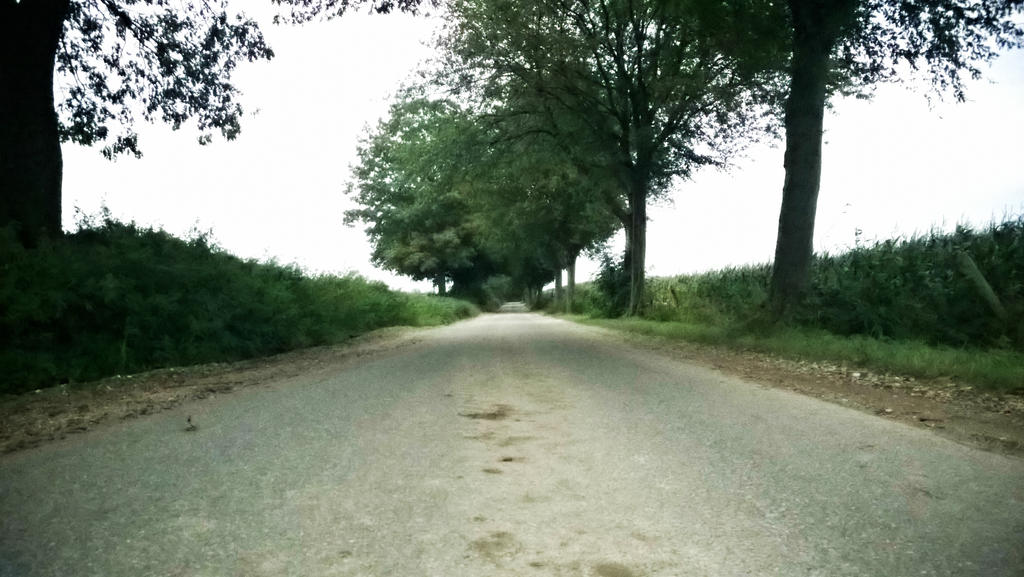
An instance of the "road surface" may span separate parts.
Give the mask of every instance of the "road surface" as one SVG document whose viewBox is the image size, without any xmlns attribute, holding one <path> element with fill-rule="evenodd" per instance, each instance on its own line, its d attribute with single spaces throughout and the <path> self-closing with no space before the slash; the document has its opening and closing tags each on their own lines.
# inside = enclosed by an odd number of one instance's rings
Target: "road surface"
<svg viewBox="0 0 1024 577">
<path fill-rule="evenodd" d="M 425 333 L 417 343 L 352 362 L 336 372 L 269 384 L 4 457 L 0 462 L 0 576 L 357 576 L 404 577 L 905 576 L 1024 576 L 1024 461 L 968 448 L 923 431 L 799 395 L 759 386 L 630 347 L 602 331 L 532 314 L 488 315 Z M 200 425 L 196 432 L 183 430 L 188 414 Z"/>
</svg>

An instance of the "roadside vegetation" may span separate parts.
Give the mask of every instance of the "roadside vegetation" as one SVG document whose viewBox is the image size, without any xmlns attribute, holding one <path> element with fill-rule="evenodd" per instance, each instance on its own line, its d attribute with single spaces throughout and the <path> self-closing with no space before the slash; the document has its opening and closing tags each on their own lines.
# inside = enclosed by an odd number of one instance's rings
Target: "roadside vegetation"
<svg viewBox="0 0 1024 577">
<path fill-rule="evenodd" d="M 936 233 L 861 246 L 840 255 L 818 255 L 812 265 L 810 289 L 803 306 L 783 325 L 762 322 L 769 299 L 770 266 L 764 265 L 732 268 L 702 274 L 648 279 L 646 318 L 617 318 L 625 312 L 626 273 L 620 264 L 607 257 L 597 281 L 579 286 L 573 311 L 582 322 L 633 332 L 706 344 L 731 346 L 800 359 L 844 362 L 854 366 L 924 378 L 950 377 L 989 389 L 1024 390 L 1024 215 L 979 231 L 960 226 L 951 234 Z M 565 310 L 554 302 L 548 310 Z"/>
<path fill-rule="evenodd" d="M 874 87 L 914 72 L 938 93 L 964 99 L 965 82 L 1003 51 L 1024 46 L 1020 0 L 825 0 L 821 1 L 725 0 L 518 0 L 443 0 L 436 56 L 415 84 L 400 89 L 388 113 L 362 140 L 347 192 L 354 205 L 345 220 L 365 226 L 376 266 L 434 283 L 437 293 L 471 300 L 487 308 L 516 297 L 539 308 L 544 287 L 554 279 L 558 306 L 608 317 L 627 315 L 637 327 L 651 320 L 706 328 L 702 335 L 768 335 L 776 347 L 790 331 L 810 331 L 804 340 L 824 347 L 823 333 L 854 342 L 912 342 L 955 350 L 990 350 L 1014 360 L 1021 352 L 1020 220 L 978 235 L 969 231 L 878 244 L 835 256 L 812 257 L 814 225 L 820 183 L 824 110 L 835 95 L 869 96 Z M 0 125 L 0 194 L 2 341 L 0 391 L 179 363 L 248 357 L 342 339 L 384 325 L 437 323 L 473 313 L 471 304 L 398 294 L 357 277 L 311 277 L 292 267 L 239 260 L 217 249 L 202 235 L 186 240 L 106 219 L 69 236 L 62 231 L 62 141 L 98 147 L 106 157 L 141 153 L 136 118 L 198 128 L 200 142 L 237 137 L 244 116 L 231 75 L 240 63 L 273 58 L 258 23 L 218 0 L 187 5 L 109 0 L 99 3 L 0 3 L 0 25 L 10 49 L 0 51 Z M 753 142 L 785 139 L 785 173 L 774 264 L 671 279 L 646 279 L 647 206 L 668 197 L 702 167 L 724 167 Z M 417 12 L 422 0 L 277 0 L 276 22 L 296 24 L 342 16 L 348 8 Z M 621 230 L 626 239 L 624 255 L 609 256 L 597 287 L 575 305 L 575 261 Z M 976 377 L 1008 387 L 1015 377 Z"/>
<path fill-rule="evenodd" d="M 296 267 L 240 259 L 218 248 L 207 235 L 197 234 L 186 240 L 104 216 L 84 223 L 76 233 L 26 249 L 10 229 L 0 229 L 0 377 L 0 393 L 17 393 L 67 382 L 76 383 L 112 375 L 133 373 L 155 368 L 251 358 L 309 346 L 336 343 L 377 328 L 398 325 L 422 326 L 448 323 L 477 314 L 476 306 L 454 299 L 396 292 L 379 283 L 356 276 L 307 275 Z"/>
</svg>

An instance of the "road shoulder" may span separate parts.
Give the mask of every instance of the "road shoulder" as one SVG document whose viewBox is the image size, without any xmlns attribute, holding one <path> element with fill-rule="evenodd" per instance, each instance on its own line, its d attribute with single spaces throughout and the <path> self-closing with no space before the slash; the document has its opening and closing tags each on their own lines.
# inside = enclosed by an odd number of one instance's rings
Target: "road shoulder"
<svg viewBox="0 0 1024 577">
<path fill-rule="evenodd" d="M 948 379 L 925 380 L 890 374 L 881 374 L 839 363 L 801 361 L 745 350 L 738 350 L 610 329 L 577 323 L 607 337 L 637 348 L 656 352 L 674 359 L 712 369 L 759 385 L 788 390 L 872 414 L 885 419 L 924 429 L 967 445 L 1002 454 L 1024 456 L 1024 396 L 983 392 Z"/>
<path fill-rule="evenodd" d="M 364 334 L 340 344 L 297 350 L 269 357 L 233 362 L 161 369 L 133 375 L 120 375 L 90 383 L 57 386 L 24 394 L 0 396 L 0 454 L 10 453 L 60 440 L 104 426 L 163 412 L 188 403 L 192 403 L 254 387 L 265 386 L 299 376 L 339 370 L 355 361 L 402 349 L 421 341 L 424 329 L 408 327 L 389 327 Z M 182 427 L 202 426 L 183 421 Z"/>
</svg>

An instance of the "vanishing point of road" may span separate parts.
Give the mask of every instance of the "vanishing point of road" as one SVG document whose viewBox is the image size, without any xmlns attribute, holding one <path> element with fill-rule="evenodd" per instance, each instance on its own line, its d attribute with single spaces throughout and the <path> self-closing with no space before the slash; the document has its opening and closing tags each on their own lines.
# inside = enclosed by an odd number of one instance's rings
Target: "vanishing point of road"
<svg viewBox="0 0 1024 577">
<path fill-rule="evenodd" d="M 414 343 L 354 360 L 338 370 L 271 383 L 0 458 L 0 576 L 199 576 L 536 577 L 775 576 L 1024 576 L 1024 460 L 977 450 L 901 424 L 782 390 L 767 388 L 633 347 L 601 331 L 529 313 L 486 316 L 419 334 Z M 196 432 L 183 431 L 189 413 L 200 425 Z"/>
</svg>

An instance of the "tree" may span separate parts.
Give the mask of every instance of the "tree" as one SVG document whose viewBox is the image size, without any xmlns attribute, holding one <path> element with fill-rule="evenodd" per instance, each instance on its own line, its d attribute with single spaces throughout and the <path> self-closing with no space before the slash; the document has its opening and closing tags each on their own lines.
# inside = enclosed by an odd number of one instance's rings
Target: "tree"
<svg viewBox="0 0 1024 577">
<path fill-rule="evenodd" d="M 481 186 L 474 187 L 474 199 L 484 223 L 485 237 L 499 246 L 491 250 L 496 254 L 514 252 L 514 256 L 505 257 L 509 273 L 517 281 L 529 276 L 542 287 L 550 279 L 539 273 L 520 274 L 524 261 L 555 274 L 557 299 L 571 312 L 575 291 L 575 266 L 580 253 L 604 243 L 618 228 L 618 222 L 605 207 L 601 189 L 609 187 L 608 183 L 585 177 L 551 140 L 537 135 L 505 139 L 501 132 L 495 132 L 491 138 L 497 139 L 487 160 L 481 162 L 479 169 Z M 568 272 L 566 299 L 559 293 L 562 269 Z"/>
<path fill-rule="evenodd" d="M 356 7 L 367 5 L 375 12 L 379 14 L 387 14 L 396 10 L 409 13 L 417 13 L 421 5 L 436 6 L 440 0 L 291 0 L 270 0 L 275 5 L 287 7 L 287 13 L 275 16 L 275 22 L 303 23 L 318 19 L 329 19 L 342 16 L 349 10 Z"/>
<path fill-rule="evenodd" d="M 273 55 L 254 21 L 241 16 L 228 16 L 223 0 L 183 5 L 167 0 L 0 0 L 0 125 L 6 127 L 0 137 L 0 226 L 18 222 L 22 241 L 30 243 L 42 236 L 61 234 L 61 141 L 88 145 L 101 144 L 107 158 L 120 153 L 139 154 L 137 134 L 131 129 L 136 117 L 167 122 L 176 128 L 193 119 L 207 142 L 214 129 L 230 140 L 238 134 L 242 110 L 237 101 L 238 91 L 230 82 L 232 71 L 241 60 L 269 59 Z M 55 102 L 54 80 L 63 88 Z"/>
<path fill-rule="evenodd" d="M 614 222 L 591 191 L 596 185 L 584 179 L 552 143 L 535 138 L 507 140 L 474 115 L 449 100 L 424 98 L 421 88 L 409 88 L 359 149 L 360 162 L 354 169 L 350 192 L 361 207 L 346 212 L 347 222 L 363 221 L 374 246 L 372 259 L 378 265 L 416 279 L 431 279 L 442 293 L 448 281 L 459 295 L 482 300 L 486 279 L 498 275 L 532 295 L 538 295 L 541 288 L 584 249 L 606 239 L 615 229 Z"/>
<path fill-rule="evenodd" d="M 452 57 L 451 77 L 469 85 L 484 102 L 501 109 L 528 133 L 548 134 L 590 179 L 607 177 L 617 184 L 614 193 L 605 195 L 606 207 L 626 229 L 630 268 L 630 314 L 640 314 L 644 291 L 647 202 L 664 193 L 673 178 L 687 177 L 699 166 L 722 163 L 731 149 L 760 117 L 770 81 L 719 48 L 726 26 L 700 27 L 703 0 L 524 0 L 458 0 L 452 4 L 450 33 L 443 43 Z"/>
<path fill-rule="evenodd" d="M 979 78 L 978 63 L 991 60 L 999 49 L 1024 45 L 1024 29 L 1015 17 L 1024 5 L 1018 0 L 786 0 L 787 13 L 776 14 L 774 20 L 780 27 L 778 33 L 790 43 L 789 87 L 784 119 L 786 138 L 785 177 L 776 251 L 770 285 L 771 304 L 776 319 L 784 316 L 801 301 L 807 285 L 813 253 L 813 234 L 820 179 L 824 108 L 829 95 L 839 90 L 863 90 L 878 82 L 898 78 L 901 64 L 913 71 L 926 71 L 937 90 L 951 89 L 958 100 L 964 99 L 963 78 Z"/>
<path fill-rule="evenodd" d="M 134 126 L 137 119 L 166 122 L 176 129 L 192 121 L 200 131 L 200 142 L 209 142 L 214 131 L 230 140 L 239 134 L 242 111 L 231 75 L 239 62 L 270 59 L 273 55 L 256 23 L 243 15 L 229 15 L 226 0 L 182 3 L 170 0 L 0 0 L 0 227 L 15 224 L 23 243 L 32 244 L 42 237 L 61 234 L 62 142 L 101 146 L 108 159 L 120 153 L 141 154 Z M 415 11 L 421 0 L 271 0 L 288 12 L 282 20 L 296 22 L 339 16 L 352 6 L 368 6 L 378 12 Z"/>
<path fill-rule="evenodd" d="M 392 106 L 389 116 L 359 148 L 359 164 L 354 168 L 349 193 L 361 207 L 346 212 L 346 222 L 350 224 L 359 221 L 368 224 L 367 233 L 373 244 L 372 261 L 377 265 L 418 280 L 431 280 L 443 295 L 448 281 L 458 278 L 465 282 L 482 263 L 483 255 L 478 242 L 478 226 L 472 217 L 467 191 L 473 185 L 464 166 L 465 160 L 472 157 L 482 144 L 469 116 L 452 102 L 407 96 Z"/>
</svg>

